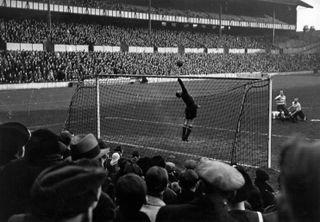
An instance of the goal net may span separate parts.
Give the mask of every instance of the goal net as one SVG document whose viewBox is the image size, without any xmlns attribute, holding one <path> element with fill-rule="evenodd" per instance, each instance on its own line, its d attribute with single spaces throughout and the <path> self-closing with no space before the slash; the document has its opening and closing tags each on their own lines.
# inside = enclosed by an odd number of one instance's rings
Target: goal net
<svg viewBox="0 0 320 222">
<path fill-rule="evenodd" d="M 251 79 L 207 77 L 196 77 L 180 76 L 186 88 L 196 103 L 200 105 L 188 142 L 182 141 L 182 129 L 185 117 L 185 105 L 182 99 L 177 98 L 176 94 L 181 88 L 176 78 L 170 77 L 149 76 L 142 81 L 133 81 L 134 76 L 107 75 L 95 80 L 85 80 L 79 84 L 71 102 L 65 128 L 76 134 L 93 133 L 111 144 L 124 146 L 127 153 L 137 149 L 142 155 L 155 156 L 153 155 L 173 156 L 183 159 L 206 157 L 242 164 L 257 166 L 268 166 L 269 102 L 269 79 Z"/>
</svg>

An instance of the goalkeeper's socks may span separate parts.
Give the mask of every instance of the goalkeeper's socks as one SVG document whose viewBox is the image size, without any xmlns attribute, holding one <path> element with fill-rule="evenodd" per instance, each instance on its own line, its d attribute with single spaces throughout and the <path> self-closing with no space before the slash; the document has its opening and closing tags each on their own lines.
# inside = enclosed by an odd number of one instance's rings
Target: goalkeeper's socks
<svg viewBox="0 0 320 222">
<path fill-rule="evenodd" d="M 191 128 L 187 128 L 184 138 L 184 141 L 188 141 L 188 138 L 191 132 Z"/>
<path fill-rule="evenodd" d="M 182 139 L 184 142 L 185 138 L 184 140 L 186 132 L 187 131 L 187 127 L 185 125 L 182 129 Z"/>
</svg>

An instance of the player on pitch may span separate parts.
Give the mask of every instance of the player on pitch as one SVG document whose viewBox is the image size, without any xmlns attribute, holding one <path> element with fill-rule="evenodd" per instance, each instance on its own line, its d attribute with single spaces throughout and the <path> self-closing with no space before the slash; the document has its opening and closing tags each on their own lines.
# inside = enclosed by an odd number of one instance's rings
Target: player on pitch
<svg viewBox="0 0 320 222">
<path fill-rule="evenodd" d="M 280 90 L 280 92 L 278 96 L 274 99 L 276 103 L 276 107 L 278 112 L 279 110 L 279 114 L 278 118 L 280 119 L 284 119 L 289 116 L 290 116 L 289 113 L 288 109 L 286 107 L 286 96 L 284 94 L 283 90 Z M 282 112 L 285 115 L 283 116 L 282 117 Z"/>
<path fill-rule="evenodd" d="M 298 98 L 294 98 L 294 101 L 293 101 L 291 106 L 288 108 L 291 112 L 290 113 L 292 117 L 294 122 L 298 121 L 298 117 L 302 119 L 301 120 L 305 121 L 306 120 L 308 119 L 306 117 L 302 110 L 302 108 Z"/>
<path fill-rule="evenodd" d="M 176 92 L 177 99 L 178 98 L 182 98 L 182 99 L 186 105 L 185 112 L 185 119 L 182 134 L 182 140 L 184 141 L 188 141 L 188 138 L 191 132 L 191 130 L 193 126 L 193 121 L 195 117 L 196 119 L 197 114 L 197 110 L 199 107 L 194 101 L 193 97 L 190 95 L 184 85 L 184 84 L 180 78 L 178 78 L 178 81 L 181 87 L 182 91 L 180 91 Z"/>
</svg>

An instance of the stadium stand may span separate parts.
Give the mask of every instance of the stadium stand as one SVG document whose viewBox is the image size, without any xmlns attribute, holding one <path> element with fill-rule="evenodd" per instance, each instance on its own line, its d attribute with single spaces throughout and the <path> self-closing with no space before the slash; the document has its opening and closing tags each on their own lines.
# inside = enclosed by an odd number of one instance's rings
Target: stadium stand
<svg viewBox="0 0 320 222">
<path fill-rule="evenodd" d="M 1 54 L 0 61 L 1 65 L 0 72 L 0 83 L 7 83 L 37 82 L 54 81 L 80 80 L 84 78 L 92 78 L 97 74 L 101 73 L 108 74 L 130 74 L 179 75 L 219 73 L 256 72 L 278 72 L 301 71 L 310 70 L 310 67 L 319 68 L 319 64 L 320 54 L 300 55 L 279 55 L 261 54 L 257 55 L 241 54 L 186 54 L 182 55 L 176 54 L 164 54 L 156 53 L 152 54 L 138 53 L 101 53 L 93 52 L 89 53 L 83 52 L 56 53 L 40 52 L 7 52 Z M 175 65 L 178 60 L 184 61 L 184 65 L 180 68 Z"/>
<path fill-rule="evenodd" d="M 52 22 L 52 42 L 58 44 L 74 44 L 79 45 L 86 44 L 105 45 L 116 46 L 123 42 L 131 46 L 145 46 L 172 47 L 180 45 L 187 47 L 203 47 L 240 48 L 259 48 L 266 49 L 272 47 L 270 40 L 263 36 L 239 36 L 225 35 L 220 39 L 218 35 L 208 32 L 195 32 L 178 30 L 154 29 L 150 40 L 147 28 L 128 28 L 109 25 L 89 24 L 70 22 Z M 49 29 L 45 21 L 30 19 L 12 19 L 10 20 L 0 20 L 0 23 L 6 23 L 6 28 L 2 27 L 2 38 L 7 42 L 34 43 L 42 43 L 46 40 L 49 33 Z"/>
</svg>

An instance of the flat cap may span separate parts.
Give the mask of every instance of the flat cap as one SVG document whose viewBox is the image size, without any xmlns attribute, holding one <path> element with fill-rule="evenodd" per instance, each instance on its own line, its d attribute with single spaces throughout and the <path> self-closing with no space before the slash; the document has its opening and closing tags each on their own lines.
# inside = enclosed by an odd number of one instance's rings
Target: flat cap
<svg viewBox="0 0 320 222">
<path fill-rule="evenodd" d="M 234 191 L 241 188 L 244 185 L 245 181 L 243 177 L 239 171 L 231 166 L 222 162 L 218 161 L 211 160 L 203 158 L 202 160 L 201 158 L 200 164 L 197 166 L 196 171 L 201 179 L 213 186 L 223 191 Z"/>
</svg>

